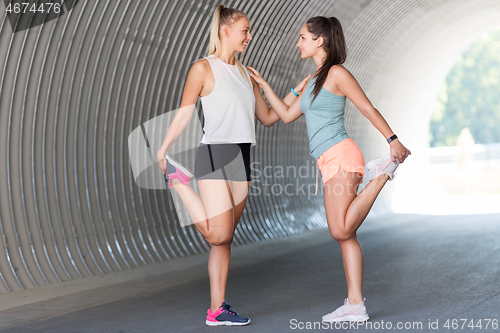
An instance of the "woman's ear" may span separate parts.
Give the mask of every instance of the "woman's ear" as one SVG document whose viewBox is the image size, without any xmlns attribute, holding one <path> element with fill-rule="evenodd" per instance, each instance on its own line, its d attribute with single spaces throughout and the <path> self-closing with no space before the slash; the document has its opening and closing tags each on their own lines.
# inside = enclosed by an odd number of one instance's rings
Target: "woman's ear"
<svg viewBox="0 0 500 333">
<path fill-rule="evenodd" d="M 321 47 L 323 45 L 324 41 L 323 37 L 321 36 L 316 39 L 317 47 Z"/>
<path fill-rule="evenodd" d="M 230 34 L 229 27 L 225 26 L 224 25 L 221 29 L 222 34 L 227 38 L 229 38 L 229 32 Z"/>
</svg>

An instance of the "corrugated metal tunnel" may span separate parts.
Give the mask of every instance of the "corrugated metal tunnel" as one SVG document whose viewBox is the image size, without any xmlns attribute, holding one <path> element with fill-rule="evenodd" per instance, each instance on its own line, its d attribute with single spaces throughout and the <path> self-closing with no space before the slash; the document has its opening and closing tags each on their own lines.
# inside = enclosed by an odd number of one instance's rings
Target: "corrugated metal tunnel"
<svg viewBox="0 0 500 333">
<path fill-rule="evenodd" d="M 141 189 L 135 184 L 130 167 L 127 142 L 130 133 L 149 119 L 179 107 L 185 79 L 191 64 L 206 54 L 212 12 L 220 2 L 168 0 L 121 1 L 95 0 L 66 2 L 66 12 L 57 17 L 36 17 L 7 12 L 9 0 L 0 4 L 1 29 L 0 58 L 4 64 L 0 71 L 0 233 L 0 293 L 4 293 L 124 270 L 206 251 L 209 247 L 193 226 L 180 227 L 169 192 Z M 431 107 L 440 85 L 454 60 L 477 36 L 500 23 L 500 2 L 493 0 L 442 0 L 400 1 L 384 0 L 284 1 L 228 1 L 226 5 L 243 10 L 250 18 L 253 36 L 248 48 L 239 58 L 242 63 L 257 68 L 281 96 L 313 69 L 313 61 L 302 61 L 295 46 L 300 28 L 309 17 L 320 15 L 337 17 L 343 25 L 349 51 L 346 66 L 358 80 L 375 107 L 381 111 L 400 138 L 415 153 L 427 146 Z M 295 195 L 251 195 L 236 234 L 235 246 L 326 227 L 321 198 L 299 193 Z M 264 166 L 306 166 L 313 171 L 315 165 L 309 156 L 305 124 L 302 119 L 290 125 L 276 124 L 271 129 L 257 124 L 257 143 L 252 158 Z M 347 131 L 362 150 L 366 160 L 387 151 L 385 140 L 349 102 L 346 112 Z M 378 202 L 378 210 L 390 210 L 391 192 L 388 188 Z M 315 184 L 312 172 L 297 185 Z M 285 185 L 296 180 L 286 176 L 275 181 Z"/>
</svg>

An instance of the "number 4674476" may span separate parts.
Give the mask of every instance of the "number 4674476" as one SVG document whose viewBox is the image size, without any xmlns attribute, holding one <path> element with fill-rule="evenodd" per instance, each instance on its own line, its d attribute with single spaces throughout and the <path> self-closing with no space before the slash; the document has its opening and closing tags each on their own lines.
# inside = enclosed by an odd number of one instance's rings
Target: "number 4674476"
<svg viewBox="0 0 500 333">
<path fill-rule="evenodd" d="M 38 4 L 38 7 L 36 3 L 31 3 L 33 4 L 22 2 L 24 3 L 13 3 L 15 4 L 9 3 L 5 11 L 10 14 L 14 13 L 16 14 L 30 12 L 34 14 L 39 13 L 43 13 L 48 14 L 52 12 L 56 13 L 56 14 L 60 13 L 61 9 L 61 3 L 54 3 L 50 2 Z"/>
</svg>

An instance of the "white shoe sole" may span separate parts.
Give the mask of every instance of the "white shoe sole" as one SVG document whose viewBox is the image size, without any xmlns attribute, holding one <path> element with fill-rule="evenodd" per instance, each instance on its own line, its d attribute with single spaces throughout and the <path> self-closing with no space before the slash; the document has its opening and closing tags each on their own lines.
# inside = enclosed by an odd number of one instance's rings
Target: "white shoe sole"
<svg viewBox="0 0 500 333">
<path fill-rule="evenodd" d="M 170 157 L 171 156 L 166 155 L 167 162 L 171 164 L 188 176 L 191 178 L 195 177 L 194 176 L 193 172 L 192 172 L 186 168 L 181 164 L 175 160 Z"/>
<path fill-rule="evenodd" d="M 367 315 L 347 315 L 349 316 L 345 316 L 333 319 L 329 319 L 329 320 L 324 319 L 321 321 L 328 322 L 341 322 L 346 321 L 363 322 L 369 320 L 369 316 Z"/>
<path fill-rule="evenodd" d="M 239 323 L 227 321 L 217 322 L 213 322 L 206 320 L 206 325 L 211 326 L 242 326 L 250 324 L 250 320 L 249 318 L 248 322 L 243 323 Z"/>
</svg>

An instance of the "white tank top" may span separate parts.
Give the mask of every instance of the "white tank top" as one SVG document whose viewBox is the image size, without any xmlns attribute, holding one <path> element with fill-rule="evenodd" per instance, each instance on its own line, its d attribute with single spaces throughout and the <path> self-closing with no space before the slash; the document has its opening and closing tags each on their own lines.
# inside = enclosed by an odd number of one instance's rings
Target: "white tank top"
<svg viewBox="0 0 500 333">
<path fill-rule="evenodd" d="M 246 82 L 237 65 L 231 65 L 224 62 L 214 55 L 205 57 L 211 66 L 215 80 L 215 86 L 212 92 L 208 95 L 201 98 L 205 120 L 203 137 L 201 143 L 250 143 L 253 147 L 256 143 L 255 136 L 255 98 L 249 74 L 245 72 L 248 78 L 248 82 Z"/>
</svg>

